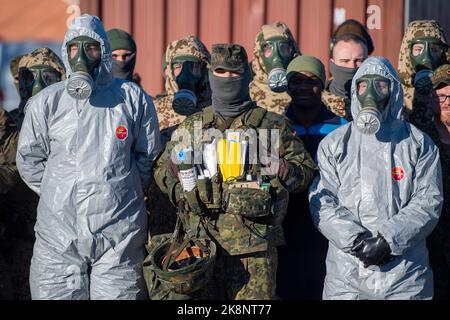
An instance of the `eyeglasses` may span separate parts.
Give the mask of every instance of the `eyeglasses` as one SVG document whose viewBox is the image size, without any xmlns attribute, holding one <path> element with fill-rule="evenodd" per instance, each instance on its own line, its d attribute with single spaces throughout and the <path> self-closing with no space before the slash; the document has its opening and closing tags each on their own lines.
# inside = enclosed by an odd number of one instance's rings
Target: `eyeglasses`
<svg viewBox="0 0 450 320">
<path fill-rule="evenodd" d="M 437 95 L 440 103 L 444 103 L 447 99 L 448 98 L 450 98 L 450 95 Z"/>
</svg>

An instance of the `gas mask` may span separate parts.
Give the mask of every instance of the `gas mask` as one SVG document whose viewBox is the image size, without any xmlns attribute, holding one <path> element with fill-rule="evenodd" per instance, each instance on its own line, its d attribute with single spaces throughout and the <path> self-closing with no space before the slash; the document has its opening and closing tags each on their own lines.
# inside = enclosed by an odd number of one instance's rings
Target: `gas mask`
<svg viewBox="0 0 450 320">
<path fill-rule="evenodd" d="M 206 70 L 206 64 L 195 57 L 185 56 L 187 57 L 177 57 L 173 60 L 172 67 L 174 78 L 179 88 L 179 91 L 175 93 L 172 105 L 175 112 L 181 115 L 187 116 L 197 112 L 197 98 L 195 93 L 198 92 Z"/>
<path fill-rule="evenodd" d="M 268 73 L 268 85 L 271 90 L 278 93 L 287 91 L 287 87 L 286 70 L 289 64 L 294 57 L 295 51 L 291 41 L 281 36 L 279 37 L 273 37 L 267 40 L 263 40 L 261 45 L 262 59 Z"/>
<path fill-rule="evenodd" d="M 74 99 L 81 100 L 89 98 L 92 92 L 94 85 L 94 80 L 98 72 L 101 61 L 101 50 L 99 42 L 86 36 L 80 36 L 68 42 L 67 47 L 69 59 L 69 62 L 72 72 L 67 82 L 67 91 Z"/>
<path fill-rule="evenodd" d="M 412 64 L 416 72 L 416 75 L 414 81 L 414 86 L 421 95 L 428 95 L 431 91 L 432 87 L 432 83 L 431 79 L 433 75 L 433 71 L 443 63 L 447 46 L 438 39 L 429 37 L 422 38 L 418 38 L 412 41 L 410 45 L 410 56 Z"/>
<path fill-rule="evenodd" d="M 366 75 L 356 80 L 357 94 L 357 98 L 361 105 L 361 109 L 355 121 L 357 129 L 364 134 L 371 135 L 376 134 L 379 130 L 381 126 L 381 122 L 383 121 L 383 113 L 390 97 L 390 80 L 378 75 Z"/>
<path fill-rule="evenodd" d="M 39 92 L 46 87 L 51 85 L 57 82 L 61 81 L 61 75 L 58 71 L 51 67 L 46 65 L 37 65 L 32 67 L 24 68 L 19 69 L 19 89 L 21 99 L 25 101 Z"/>
</svg>

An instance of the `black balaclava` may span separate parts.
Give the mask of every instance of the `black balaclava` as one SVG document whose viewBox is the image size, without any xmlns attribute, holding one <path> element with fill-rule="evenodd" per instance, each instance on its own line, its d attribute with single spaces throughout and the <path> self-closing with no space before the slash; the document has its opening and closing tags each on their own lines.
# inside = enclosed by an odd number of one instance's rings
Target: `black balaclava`
<svg viewBox="0 0 450 320">
<path fill-rule="evenodd" d="M 330 63 L 330 72 L 333 78 L 330 84 L 329 88 L 330 92 L 338 96 L 343 97 L 350 99 L 351 95 L 351 86 L 352 80 L 358 69 L 359 68 L 350 68 L 338 66 L 332 61 Z"/>
<path fill-rule="evenodd" d="M 249 84 L 251 80 L 251 72 L 249 67 L 242 75 L 233 77 L 221 77 L 214 75 L 212 71 L 209 72 L 209 79 L 212 92 L 212 106 L 215 112 L 225 118 L 234 118 L 253 107 L 254 104 L 249 95 Z"/>
<path fill-rule="evenodd" d="M 112 29 L 107 32 L 108 41 L 109 41 L 111 47 L 111 51 L 113 51 L 121 49 L 130 51 L 131 53 L 130 57 L 125 61 L 118 61 L 113 59 L 113 75 L 116 77 L 127 80 L 132 81 L 134 71 L 136 62 L 137 47 L 135 42 L 131 35 L 125 31 L 120 29 Z"/>
</svg>

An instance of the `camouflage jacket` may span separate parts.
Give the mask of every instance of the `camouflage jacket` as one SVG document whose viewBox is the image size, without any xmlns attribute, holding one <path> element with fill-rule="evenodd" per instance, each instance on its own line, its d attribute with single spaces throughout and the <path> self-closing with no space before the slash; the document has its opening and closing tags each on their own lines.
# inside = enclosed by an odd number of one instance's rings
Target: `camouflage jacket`
<svg viewBox="0 0 450 320">
<path fill-rule="evenodd" d="M 190 225 L 192 230 L 199 231 L 206 229 L 206 233 L 231 255 L 238 255 L 267 250 L 269 244 L 274 245 L 280 245 L 284 241 L 282 233 L 281 224 L 287 209 L 289 193 L 276 176 L 271 176 L 272 200 L 274 209 L 269 217 L 249 219 L 241 215 L 231 214 L 221 207 L 214 211 L 206 211 L 202 219 L 196 214 L 190 213 Z M 179 126 L 164 152 L 157 162 L 155 170 L 155 180 L 163 192 L 167 194 L 173 203 L 177 203 L 182 194 L 181 188 L 175 167 L 171 159 L 172 150 L 178 145 L 178 134 L 185 136 L 184 129 L 194 137 L 194 128 L 196 123 L 202 124 L 202 129 L 215 128 L 223 132 L 227 129 L 235 130 L 240 129 L 244 130 L 252 126 L 249 122 L 255 110 L 260 108 L 254 108 L 234 119 L 231 123 L 226 123 L 224 119 L 214 114 L 211 107 L 189 117 Z M 295 192 L 306 190 L 317 168 L 302 142 L 296 135 L 289 121 L 283 116 L 268 111 L 262 118 L 258 125 L 253 127 L 260 129 L 278 129 L 280 134 L 280 148 L 279 152 L 280 158 L 285 159 L 290 165 L 289 177 L 295 180 L 295 187 L 290 191 Z M 219 177 L 222 202 L 226 187 Z M 205 139 L 205 130 L 201 130 L 202 136 L 194 139 Z M 234 204 L 239 205 L 246 205 L 237 199 Z M 198 227 L 202 222 L 204 229 Z M 260 163 L 255 167 L 260 169 Z M 244 197 L 243 201 L 250 200 Z M 212 119 L 207 119 L 209 114 Z"/>
<path fill-rule="evenodd" d="M 249 86 L 250 94 L 251 99 L 257 103 L 257 105 L 277 114 L 283 114 L 291 99 L 287 92 L 277 93 L 271 90 L 268 85 L 268 73 L 261 57 L 262 54 L 261 49 L 261 41 L 260 43 L 261 36 L 265 37 L 280 36 L 291 39 L 292 43 L 296 43 L 288 27 L 284 23 L 278 22 L 274 24 L 266 26 L 263 31 L 261 31 L 257 34 L 253 50 L 254 58 L 251 64 L 253 75 L 253 79 Z M 295 50 L 300 54 L 300 50 L 296 46 Z M 264 34 L 265 31 L 268 34 Z"/>
<path fill-rule="evenodd" d="M 423 131 L 430 133 L 433 126 L 432 119 L 433 117 L 431 108 L 432 100 L 431 95 L 427 96 L 420 95 L 414 88 L 414 79 L 416 74 L 410 56 L 410 44 L 414 39 L 422 37 L 430 37 L 439 39 L 442 43 L 447 43 L 443 30 L 437 22 L 432 20 L 423 20 L 419 21 L 414 21 L 410 23 L 406 31 L 401 44 L 398 65 L 398 73 L 402 84 L 404 96 L 404 107 L 403 114 L 406 119 Z M 446 51 L 447 61 L 450 61 L 450 51 Z"/>
<path fill-rule="evenodd" d="M 210 59 L 210 54 L 202 42 L 197 37 L 191 36 L 174 41 L 168 45 L 164 58 L 166 66 L 164 70 L 165 78 L 165 92 L 156 96 L 154 103 L 157 112 L 161 137 L 161 144 L 164 148 L 167 143 L 170 139 L 172 134 L 177 127 L 186 117 L 175 112 L 172 106 L 175 93 L 179 90 L 177 83 L 174 78 L 172 66 L 173 59 L 179 56 L 193 56 L 208 64 Z M 146 192 L 146 206 L 149 213 L 149 226 L 150 240 L 154 235 L 158 235 L 173 232 L 175 226 L 176 218 L 175 208 L 166 195 L 162 193 L 153 180 Z M 211 92 L 206 78 L 201 88 L 203 88 L 202 92 L 195 92 L 198 99 L 198 110 L 210 104 L 210 100 Z"/>
<path fill-rule="evenodd" d="M 0 206 L 2 214 L 9 219 L 15 220 L 20 219 L 26 219 L 30 218 L 34 222 L 38 199 L 37 195 L 28 188 L 22 180 L 18 172 L 15 159 L 16 155 L 19 132 L 16 123 L 10 115 L 4 109 L 0 108 Z M 34 223 L 28 226 L 28 233 L 33 234 Z M 22 228 L 27 226 L 21 224 Z"/>
<path fill-rule="evenodd" d="M 176 57 L 185 56 L 193 56 L 208 64 L 210 60 L 210 54 L 204 45 L 197 37 L 191 36 L 187 36 L 187 37 L 174 41 L 167 46 L 164 58 L 166 66 L 164 70 L 165 80 L 165 93 L 159 94 L 154 101 L 158 116 L 160 129 L 162 133 L 167 129 L 170 129 L 168 131 L 162 139 L 170 140 L 171 130 L 173 133 L 173 128 L 184 120 L 185 116 L 178 114 L 173 110 L 172 105 L 175 93 L 179 91 L 179 88 L 173 73 L 173 61 Z M 198 99 L 199 108 L 209 105 L 211 97 L 211 93 L 209 85 L 208 79 L 204 78 L 201 92 L 194 92 Z"/>
<path fill-rule="evenodd" d="M 0 195 L 4 195 L 14 188 L 19 181 L 21 180 L 16 166 L 15 165 L 15 159 L 17 148 L 18 137 L 19 133 L 17 128 L 16 123 L 6 110 L 0 107 Z"/>
<path fill-rule="evenodd" d="M 345 97 L 338 96 L 332 93 L 328 90 L 322 90 L 322 101 L 328 109 L 340 117 L 344 118 L 348 121 L 352 121 L 352 117 L 350 108 L 351 104 L 351 101 L 344 98 Z"/>
</svg>

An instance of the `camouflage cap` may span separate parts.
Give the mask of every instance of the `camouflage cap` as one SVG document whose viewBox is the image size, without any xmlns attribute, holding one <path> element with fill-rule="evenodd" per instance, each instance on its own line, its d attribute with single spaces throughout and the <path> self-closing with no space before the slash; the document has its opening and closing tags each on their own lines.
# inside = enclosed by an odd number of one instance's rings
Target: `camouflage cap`
<svg viewBox="0 0 450 320">
<path fill-rule="evenodd" d="M 243 72 L 249 67 L 248 58 L 245 48 L 242 46 L 237 44 L 233 44 L 215 44 L 212 46 L 211 61 L 211 70 L 223 69 L 229 71 Z"/>
<path fill-rule="evenodd" d="M 445 84 L 450 85 L 450 64 L 444 64 L 436 69 L 433 76 L 432 80 L 434 88 L 437 88 L 440 84 L 444 83 Z"/>
</svg>

